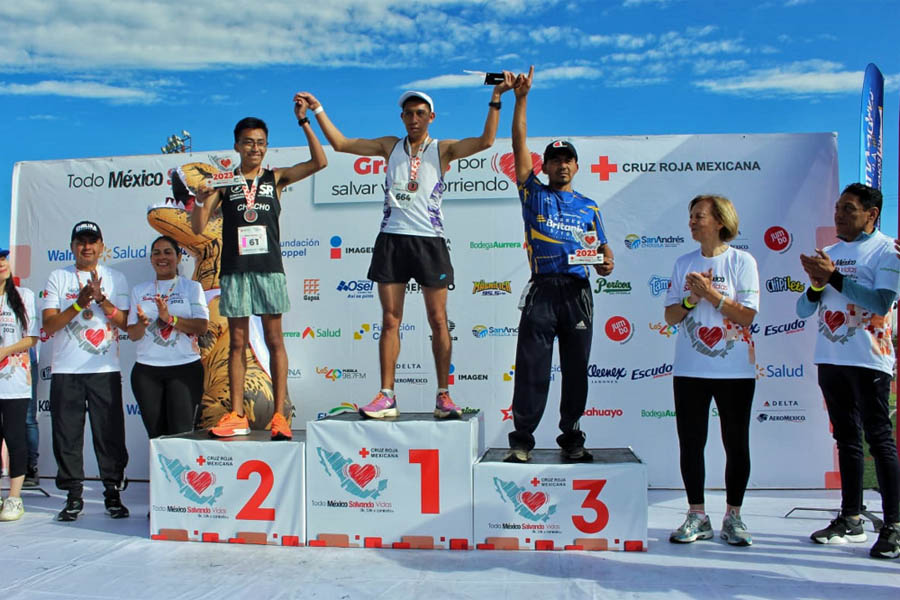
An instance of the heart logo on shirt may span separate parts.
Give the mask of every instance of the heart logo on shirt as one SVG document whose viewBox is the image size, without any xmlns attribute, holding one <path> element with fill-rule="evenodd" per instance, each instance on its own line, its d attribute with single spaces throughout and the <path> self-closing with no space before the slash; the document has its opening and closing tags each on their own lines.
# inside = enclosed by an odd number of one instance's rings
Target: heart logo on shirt
<svg viewBox="0 0 900 600">
<path fill-rule="evenodd" d="M 99 329 L 91 329 L 85 330 L 84 334 L 84 338 L 91 344 L 96 348 L 99 348 L 100 344 L 104 341 L 105 337 L 105 333 L 103 329 L 97 328 Z"/>
<path fill-rule="evenodd" d="M 349 476 L 360 488 L 364 488 L 371 481 L 378 476 L 379 470 L 374 466 L 370 464 L 364 465 L 352 464 L 345 468 L 345 475 Z"/>
<path fill-rule="evenodd" d="M 209 472 L 188 471 L 184 477 L 186 483 L 195 491 L 200 494 L 215 482 L 215 477 Z"/>
<path fill-rule="evenodd" d="M 512 182 L 516 183 L 517 179 L 516 177 L 515 158 L 513 153 L 507 153 L 500 156 L 496 155 L 491 160 L 493 171 L 504 173 Z M 542 158 L 539 154 L 532 152 L 533 171 L 536 175 L 541 172 L 542 164 Z"/>
<path fill-rule="evenodd" d="M 699 327 L 698 336 L 702 342 L 710 348 L 713 348 L 724 336 L 724 330 L 720 327 Z"/>
<path fill-rule="evenodd" d="M 519 494 L 519 500 L 528 507 L 532 513 L 536 513 L 538 509 L 547 502 L 547 497 L 545 493 L 541 492 L 523 492 Z"/>
<path fill-rule="evenodd" d="M 168 340 L 172 333 L 174 329 L 173 325 L 167 325 L 160 329 L 159 332 L 161 336 L 164 340 Z"/>
<path fill-rule="evenodd" d="M 844 313 L 840 311 L 834 311 L 826 310 L 824 316 L 825 323 L 832 333 L 844 324 L 846 319 Z"/>
</svg>

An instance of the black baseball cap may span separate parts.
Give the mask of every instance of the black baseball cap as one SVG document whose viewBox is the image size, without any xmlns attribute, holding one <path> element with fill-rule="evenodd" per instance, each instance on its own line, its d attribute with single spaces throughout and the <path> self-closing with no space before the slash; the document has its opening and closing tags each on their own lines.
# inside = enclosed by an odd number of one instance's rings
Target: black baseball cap
<svg viewBox="0 0 900 600">
<path fill-rule="evenodd" d="M 89 221 L 80 221 L 73 228 L 71 236 L 71 240 L 74 241 L 78 237 L 94 237 L 102 240 L 103 238 L 100 228 L 96 223 Z"/>
<path fill-rule="evenodd" d="M 563 140 L 556 140 L 548 144 L 544 152 L 543 161 L 547 163 L 550 159 L 558 154 L 562 154 L 564 153 L 569 154 L 574 158 L 577 163 L 578 157 L 575 147 L 570 142 Z"/>
</svg>

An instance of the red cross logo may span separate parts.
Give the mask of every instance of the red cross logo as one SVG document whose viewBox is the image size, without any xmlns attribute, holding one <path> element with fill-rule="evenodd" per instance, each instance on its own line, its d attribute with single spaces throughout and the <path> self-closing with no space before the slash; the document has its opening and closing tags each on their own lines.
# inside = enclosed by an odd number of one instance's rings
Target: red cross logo
<svg viewBox="0 0 900 600">
<path fill-rule="evenodd" d="M 540 481 L 538 478 L 534 477 L 530 482 L 535 487 L 539 485 Z"/>
<path fill-rule="evenodd" d="M 600 156 L 598 159 L 598 163 L 591 165 L 591 173 L 599 173 L 599 179 L 602 181 L 609 181 L 609 174 L 619 171 L 616 163 L 610 163 L 608 156 Z"/>
<path fill-rule="evenodd" d="M 201 454 L 196 460 L 197 464 L 202 467 L 206 461 L 206 460 Z"/>
<path fill-rule="evenodd" d="M 371 453 L 364 447 L 357 453 L 364 459 Z"/>
</svg>

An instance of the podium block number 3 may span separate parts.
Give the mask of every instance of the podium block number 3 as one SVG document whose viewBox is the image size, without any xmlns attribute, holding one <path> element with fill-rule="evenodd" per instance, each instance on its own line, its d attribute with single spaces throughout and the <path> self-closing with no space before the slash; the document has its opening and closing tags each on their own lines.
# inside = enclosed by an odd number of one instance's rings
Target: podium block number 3
<svg viewBox="0 0 900 600">
<path fill-rule="evenodd" d="M 440 514 L 440 488 L 439 465 L 439 449 L 409 449 L 409 464 L 420 464 L 421 514 Z"/>
<path fill-rule="evenodd" d="M 250 520 L 275 521 L 275 508 L 262 508 L 261 505 L 273 488 L 274 476 L 270 467 L 266 462 L 259 460 L 251 460 L 241 464 L 237 472 L 237 480 L 248 480 L 252 473 L 258 473 L 260 477 L 258 488 L 234 518 L 241 520 Z"/>
<path fill-rule="evenodd" d="M 605 503 L 599 500 L 598 497 L 608 480 L 572 480 L 573 490 L 585 490 L 588 492 L 581 506 L 586 509 L 595 511 L 595 518 L 591 521 L 586 520 L 582 515 L 572 515 L 572 522 L 579 531 L 589 534 L 594 534 L 599 532 L 605 528 L 609 521 L 609 511 Z"/>
</svg>

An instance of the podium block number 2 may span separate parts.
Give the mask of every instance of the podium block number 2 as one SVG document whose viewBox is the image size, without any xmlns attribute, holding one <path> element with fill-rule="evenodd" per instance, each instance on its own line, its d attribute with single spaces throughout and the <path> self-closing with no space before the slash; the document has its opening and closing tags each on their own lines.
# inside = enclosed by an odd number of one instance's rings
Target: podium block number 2
<svg viewBox="0 0 900 600">
<path fill-rule="evenodd" d="M 409 464 L 420 464 L 421 514 L 440 514 L 439 449 L 409 449 Z"/>
<path fill-rule="evenodd" d="M 595 518 L 591 521 L 586 520 L 582 515 L 572 515 L 572 522 L 579 531 L 589 534 L 594 534 L 599 532 L 605 528 L 609 521 L 609 511 L 605 503 L 599 500 L 598 497 L 608 480 L 572 480 L 573 490 L 585 490 L 588 492 L 581 506 L 586 509 L 595 511 Z"/>
<path fill-rule="evenodd" d="M 262 508 L 261 506 L 273 488 L 274 476 L 271 468 L 266 462 L 259 460 L 250 460 L 241 464 L 237 472 L 237 480 L 247 480 L 252 473 L 258 473 L 260 477 L 258 488 L 240 511 L 236 514 L 235 518 L 241 520 L 275 521 L 275 508 Z"/>
</svg>

